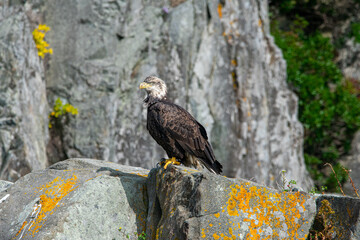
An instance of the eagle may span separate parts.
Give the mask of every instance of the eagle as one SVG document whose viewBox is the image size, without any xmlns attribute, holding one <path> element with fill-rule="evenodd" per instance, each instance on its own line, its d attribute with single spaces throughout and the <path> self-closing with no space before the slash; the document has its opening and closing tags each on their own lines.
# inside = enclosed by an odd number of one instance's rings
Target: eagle
<svg viewBox="0 0 360 240">
<path fill-rule="evenodd" d="M 171 163 L 177 165 L 181 163 L 185 166 L 199 169 L 206 168 L 211 172 L 217 174 L 221 174 L 222 170 L 222 165 L 217 161 L 212 148 L 209 142 L 206 130 L 192 115 L 183 108 L 167 100 L 167 88 L 165 82 L 160 78 L 153 76 L 148 76 L 140 85 L 140 89 L 146 89 L 147 95 L 143 102 L 147 105 L 147 128 L 150 134 L 154 139 L 166 152 L 169 158 L 162 162 L 165 168 Z"/>
</svg>

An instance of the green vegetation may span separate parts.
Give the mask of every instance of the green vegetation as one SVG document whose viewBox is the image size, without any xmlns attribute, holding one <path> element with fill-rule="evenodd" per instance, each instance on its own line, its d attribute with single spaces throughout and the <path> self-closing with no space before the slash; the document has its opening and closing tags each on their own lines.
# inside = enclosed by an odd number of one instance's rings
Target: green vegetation
<svg viewBox="0 0 360 240">
<path fill-rule="evenodd" d="M 309 193 L 314 194 L 318 193 L 319 194 L 323 194 L 327 191 L 327 187 L 325 186 L 321 186 L 319 191 L 318 188 L 314 186 L 309 192 Z"/>
<path fill-rule="evenodd" d="M 143 230 L 141 233 L 142 234 L 138 234 L 137 232 L 132 233 L 134 234 L 134 238 L 131 238 L 131 235 L 126 233 L 122 228 L 123 227 L 119 227 L 118 231 L 127 239 L 145 240 L 146 240 L 146 234 Z"/>
<path fill-rule="evenodd" d="M 53 110 L 49 115 L 49 120 L 50 118 L 49 124 L 49 128 L 52 128 L 54 124 L 55 125 L 56 125 L 57 119 L 61 118 L 62 116 L 70 114 L 75 115 L 77 115 L 79 110 L 70 104 L 69 103 L 63 104 L 60 98 L 56 98 L 58 99 L 55 102 L 55 104 Z"/>
<path fill-rule="evenodd" d="M 354 36 L 356 42 L 360 43 L 360 23 L 352 23 L 351 28 L 351 36 Z"/>
<path fill-rule="evenodd" d="M 335 212 L 332 208 L 330 202 L 325 199 L 321 201 L 321 205 L 315 218 L 315 220 L 309 235 L 308 239 L 310 240 L 314 240 L 323 239 L 321 240 L 333 239 L 333 238 L 335 231 L 335 223 L 332 217 L 335 213 Z"/>
<path fill-rule="evenodd" d="M 282 170 L 281 173 L 282 186 L 280 186 L 281 190 L 286 192 L 290 192 L 293 191 L 293 188 L 294 190 L 297 183 L 296 181 L 292 179 L 293 180 L 288 181 L 285 176 L 286 171 L 284 170 Z"/>
<path fill-rule="evenodd" d="M 43 25 L 39 25 L 38 28 L 34 29 L 34 30 L 32 33 L 36 46 L 38 51 L 38 55 L 43 59 L 46 53 L 52 54 L 53 52 L 52 48 L 49 48 L 49 44 L 44 40 L 45 35 L 50 29 L 51 28 L 44 24 Z"/>
<path fill-rule="evenodd" d="M 143 232 L 138 236 L 138 240 L 146 240 L 146 234 L 147 233 Z"/>
<path fill-rule="evenodd" d="M 307 33 L 303 30 L 308 26 L 308 22 L 304 18 L 297 16 L 292 22 L 288 30 L 280 30 L 278 23 L 273 21 L 271 30 L 277 44 L 282 50 L 284 57 L 287 62 L 287 67 L 288 83 L 299 97 L 299 119 L 303 123 L 305 131 L 304 151 L 307 168 L 315 181 L 317 186 L 325 186 L 331 191 L 339 191 L 336 178 L 334 174 L 324 174 L 324 164 L 328 162 L 332 164 L 339 180 L 342 184 L 346 181 L 347 175 L 338 162 L 340 157 L 348 152 L 353 135 L 360 127 L 360 101 L 357 97 L 358 90 L 354 88 L 350 80 L 343 79 L 342 73 L 333 61 L 335 49 L 330 40 L 319 32 Z M 294 1 L 292 1 L 285 1 L 290 3 Z"/>
</svg>

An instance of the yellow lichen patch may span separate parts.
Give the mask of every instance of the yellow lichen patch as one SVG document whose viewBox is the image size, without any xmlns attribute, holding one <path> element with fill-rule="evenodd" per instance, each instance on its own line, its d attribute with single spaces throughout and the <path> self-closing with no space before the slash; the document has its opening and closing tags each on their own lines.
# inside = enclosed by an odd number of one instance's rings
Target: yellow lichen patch
<svg viewBox="0 0 360 240">
<path fill-rule="evenodd" d="M 156 232 L 156 239 L 161 239 L 159 238 L 162 234 L 162 226 L 159 226 L 161 227 L 157 229 Z"/>
<path fill-rule="evenodd" d="M 136 175 L 147 178 L 149 176 L 146 174 L 136 173 Z"/>
<path fill-rule="evenodd" d="M 21 227 L 15 236 L 16 237 L 22 232 L 25 227 L 26 225 L 27 227 L 27 221 L 24 221 Z"/>
<path fill-rule="evenodd" d="M 222 11 L 223 5 L 220 3 L 219 2 L 217 9 L 219 17 L 220 18 L 222 18 Z"/>
<path fill-rule="evenodd" d="M 33 212 L 35 216 L 29 223 L 29 228 L 25 230 L 33 237 L 45 223 L 48 216 L 54 213 L 61 200 L 71 192 L 77 188 L 76 185 L 78 181 L 76 176 L 72 174 L 72 177 L 68 179 L 64 179 L 60 177 L 55 178 L 54 180 L 38 188 L 37 193 L 41 193 L 39 202 L 34 206 Z M 25 220 L 17 234 L 22 233 L 23 228 L 28 225 Z"/>
<path fill-rule="evenodd" d="M 202 229 L 201 233 L 202 237 L 202 238 L 206 238 L 205 229 Z"/>
<path fill-rule="evenodd" d="M 213 235 L 213 238 L 217 240 L 218 239 L 221 237 L 215 233 Z"/>
<path fill-rule="evenodd" d="M 285 239 L 297 239 L 297 232 L 301 225 L 299 224 L 301 215 L 299 209 L 305 210 L 304 204 L 306 200 L 305 198 L 300 198 L 300 193 L 272 193 L 263 187 L 253 186 L 249 187 L 245 184 L 241 185 L 230 186 L 231 190 L 229 194 L 229 198 L 227 202 L 227 213 L 231 216 L 247 216 L 243 220 L 249 227 L 249 232 L 246 237 L 251 240 L 256 239 L 260 239 L 262 231 L 261 227 L 271 226 L 273 231 L 272 236 L 266 236 L 269 238 L 278 236 L 280 230 L 285 231 L 288 237 Z M 229 228 L 230 235 L 233 235 L 233 229 Z"/>
<path fill-rule="evenodd" d="M 220 217 L 220 213 L 218 213 L 214 214 L 215 217 L 218 218 Z"/>
</svg>

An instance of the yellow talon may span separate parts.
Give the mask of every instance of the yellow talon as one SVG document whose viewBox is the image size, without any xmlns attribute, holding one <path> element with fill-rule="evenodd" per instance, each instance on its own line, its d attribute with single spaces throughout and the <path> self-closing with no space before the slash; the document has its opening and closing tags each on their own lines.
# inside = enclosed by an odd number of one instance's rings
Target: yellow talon
<svg viewBox="0 0 360 240">
<path fill-rule="evenodd" d="M 180 165 L 180 162 L 176 161 L 176 159 L 177 158 L 173 157 L 169 159 L 166 159 L 165 162 L 164 169 L 166 169 L 169 164 Z"/>
</svg>

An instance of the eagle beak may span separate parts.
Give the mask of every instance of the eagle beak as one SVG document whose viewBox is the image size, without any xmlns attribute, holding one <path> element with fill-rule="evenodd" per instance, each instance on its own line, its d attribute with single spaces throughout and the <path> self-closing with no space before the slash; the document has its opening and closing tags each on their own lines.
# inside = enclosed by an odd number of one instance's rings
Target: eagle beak
<svg viewBox="0 0 360 240">
<path fill-rule="evenodd" d="M 151 86 L 150 84 L 143 82 L 142 82 L 139 87 L 141 89 L 145 89 Z"/>
</svg>

